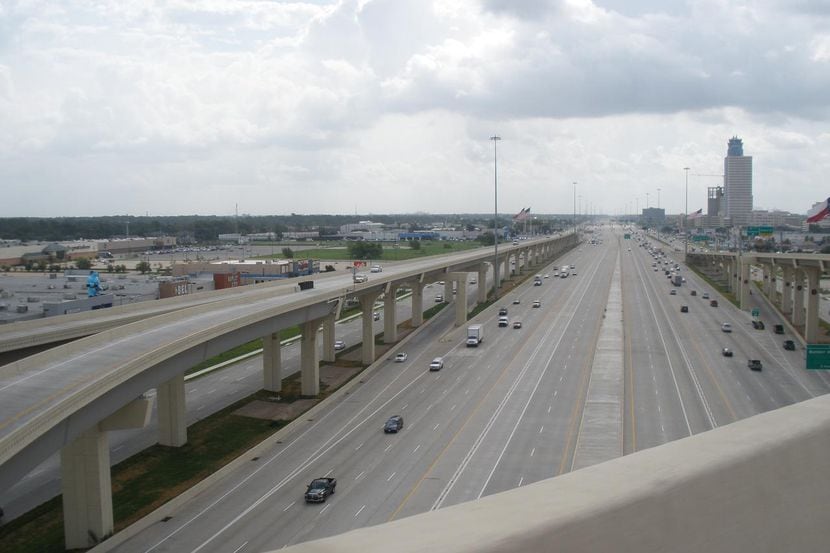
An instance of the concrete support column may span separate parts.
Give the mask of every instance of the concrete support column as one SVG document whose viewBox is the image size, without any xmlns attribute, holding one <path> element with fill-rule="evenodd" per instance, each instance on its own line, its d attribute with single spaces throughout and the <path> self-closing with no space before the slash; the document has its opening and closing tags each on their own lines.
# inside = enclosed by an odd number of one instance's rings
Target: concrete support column
<svg viewBox="0 0 830 553">
<path fill-rule="evenodd" d="M 384 343 L 389 344 L 397 341 L 397 326 L 395 308 L 396 310 L 396 295 L 398 286 L 394 285 L 389 285 L 387 289 L 384 301 Z"/>
<path fill-rule="evenodd" d="M 317 396 L 319 393 L 319 365 L 317 341 L 318 331 L 323 319 L 314 319 L 300 324 L 302 333 L 301 344 L 301 357 L 300 361 L 301 371 L 301 394 L 304 396 Z"/>
<path fill-rule="evenodd" d="M 335 336 L 335 315 L 333 314 L 324 318 L 323 325 L 322 361 L 332 363 L 336 360 L 336 352 L 334 348 Z"/>
<path fill-rule="evenodd" d="M 806 318 L 805 325 L 805 341 L 809 344 L 817 344 L 819 316 L 819 289 L 820 269 L 812 267 L 805 270 L 807 278 L 807 288 L 806 292 L 807 300 Z"/>
<path fill-rule="evenodd" d="M 792 284 L 794 276 L 794 268 L 786 265 L 783 269 L 783 275 L 782 292 L 780 308 L 782 313 L 788 315 L 792 313 L 792 296 L 793 288 Z"/>
<path fill-rule="evenodd" d="M 61 477 L 65 540 L 66 549 L 85 549 L 94 545 L 114 532 L 111 490 L 110 459 L 107 435 L 96 426 L 81 435 L 61 450 Z"/>
<path fill-rule="evenodd" d="M 740 273 L 740 289 L 739 307 L 743 310 L 748 309 L 749 303 L 749 295 L 751 283 L 750 280 L 750 265 L 746 262 L 742 262 L 739 267 Z"/>
<path fill-rule="evenodd" d="M 281 391 L 282 387 L 281 354 L 281 347 L 279 333 L 272 333 L 263 337 L 263 388 L 268 391 L 277 392 Z"/>
<path fill-rule="evenodd" d="M 511 254 L 507 255 L 503 261 L 504 265 L 504 269 L 501 273 L 502 277 L 502 281 L 510 280 L 511 274 L 511 260 L 515 254 Z"/>
<path fill-rule="evenodd" d="M 449 275 L 446 275 L 444 283 L 444 299 L 446 303 L 452 301 L 452 297 L 453 285 L 452 281 L 449 277 Z"/>
<path fill-rule="evenodd" d="M 362 313 L 362 364 L 369 365 L 374 362 L 375 352 L 375 345 L 373 327 L 372 309 L 375 302 L 379 295 L 379 292 L 373 292 L 359 297 Z"/>
<path fill-rule="evenodd" d="M 799 326 L 804 325 L 805 318 L 804 309 L 804 273 L 803 269 L 795 269 L 793 283 L 793 308 L 791 320 L 794 325 Z"/>
<path fill-rule="evenodd" d="M 423 294 L 424 284 L 420 282 L 415 282 L 411 284 L 412 293 L 411 300 L 411 322 L 413 327 L 416 328 L 423 324 Z"/>
<path fill-rule="evenodd" d="M 452 273 L 451 276 L 455 282 L 457 289 L 455 308 L 455 326 L 457 327 L 466 324 L 467 318 L 467 273 L 462 272 Z"/>
<path fill-rule="evenodd" d="M 487 290 L 486 281 L 488 268 L 489 264 L 483 263 L 478 267 L 477 280 L 477 290 L 478 294 L 477 301 L 480 304 L 486 302 L 487 298 Z"/>
<path fill-rule="evenodd" d="M 184 374 L 179 374 L 158 387 L 157 392 L 158 410 L 159 444 L 167 446 L 178 447 L 185 445 L 187 441 L 186 404 L 184 381 Z"/>
<path fill-rule="evenodd" d="M 763 277 L 762 287 L 764 294 L 769 298 L 774 298 L 773 294 L 774 290 L 772 286 L 774 282 L 774 266 L 772 265 L 765 264 L 761 266 L 762 272 L 762 279 Z"/>
</svg>

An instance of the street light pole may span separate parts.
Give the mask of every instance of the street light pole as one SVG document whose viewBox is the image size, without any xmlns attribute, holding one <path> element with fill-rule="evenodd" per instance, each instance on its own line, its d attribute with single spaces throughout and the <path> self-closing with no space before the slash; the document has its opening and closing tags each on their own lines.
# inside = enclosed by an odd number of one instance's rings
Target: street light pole
<svg viewBox="0 0 830 553">
<path fill-rule="evenodd" d="M 573 230 L 575 236 L 576 234 L 576 189 L 577 183 L 575 180 L 573 183 L 573 220 L 572 218 L 573 226 Z"/>
<path fill-rule="evenodd" d="M 499 279 L 498 256 L 498 217 L 497 170 L 497 142 L 502 138 L 496 135 L 490 136 L 490 140 L 494 143 L 494 299 L 498 300 Z"/>
<path fill-rule="evenodd" d="M 686 262 L 688 251 L 688 240 L 687 227 L 688 205 L 688 173 L 690 169 L 689 167 L 684 167 L 683 169 L 685 173 L 685 208 L 683 220 L 684 246 L 684 262 Z"/>
</svg>

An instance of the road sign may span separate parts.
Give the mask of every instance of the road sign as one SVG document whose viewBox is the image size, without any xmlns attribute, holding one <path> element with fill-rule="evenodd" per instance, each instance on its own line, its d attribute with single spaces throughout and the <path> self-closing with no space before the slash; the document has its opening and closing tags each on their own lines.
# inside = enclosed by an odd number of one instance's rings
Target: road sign
<svg viewBox="0 0 830 553">
<path fill-rule="evenodd" d="M 746 228 L 746 232 L 747 236 L 758 236 L 760 233 L 760 227 L 755 226 L 751 226 Z"/>
<path fill-rule="evenodd" d="M 772 235 L 774 230 L 775 229 L 771 226 L 760 226 L 759 229 L 759 234 L 762 235 Z"/>
<path fill-rule="evenodd" d="M 631 237 L 632 236 L 628 233 L 625 233 L 624 235 L 624 239 L 629 240 Z"/>
<path fill-rule="evenodd" d="M 752 317 L 756 318 L 760 316 L 760 309 L 758 308 L 753 308 L 751 312 L 752 316 Z"/>
<path fill-rule="evenodd" d="M 830 345 L 822 344 L 807 344 L 806 369 L 811 370 L 830 370 Z"/>
<path fill-rule="evenodd" d="M 705 235 L 694 235 L 691 239 L 695 242 L 708 241 L 709 237 Z"/>
</svg>

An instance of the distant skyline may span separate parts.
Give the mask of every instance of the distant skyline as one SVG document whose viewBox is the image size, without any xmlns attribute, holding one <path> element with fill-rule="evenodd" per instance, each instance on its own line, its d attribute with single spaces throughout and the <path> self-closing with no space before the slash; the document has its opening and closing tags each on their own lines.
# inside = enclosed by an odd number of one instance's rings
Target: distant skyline
<svg viewBox="0 0 830 553">
<path fill-rule="evenodd" d="M 754 208 L 804 212 L 830 194 L 830 4 L 822 0 L 707 0 L 680 2 L 649 0 L 359 0 L 161 2 L 126 0 L 91 3 L 32 0 L 0 3 L 0 216 L 217 215 L 249 214 L 330 213 L 488 213 L 493 209 L 493 144 L 488 137 L 498 134 L 499 212 L 509 216 L 530 205 L 533 213 L 571 213 L 574 190 L 596 213 L 618 214 L 658 204 L 670 214 L 684 211 L 684 166 L 689 170 L 689 212 L 706 207 L 706 188 L 720 185 L 728 139 L 738 135 L 752 160 Z"/>
</svg>

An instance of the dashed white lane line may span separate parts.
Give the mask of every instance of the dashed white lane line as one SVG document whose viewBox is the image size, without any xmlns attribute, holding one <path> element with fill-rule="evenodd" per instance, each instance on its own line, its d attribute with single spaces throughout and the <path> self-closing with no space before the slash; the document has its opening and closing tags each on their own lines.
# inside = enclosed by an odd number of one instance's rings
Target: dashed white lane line
<svg viewBox="0 0 830 553">
<path fill-rule="evenodd" d="M 547 411 L 548 414 L 550 414 L 552 406 L 549 405 Z"/>
<path fill-rule="evenodd" d="M 554 392 L 554 396 L 555 398 L 558 394 L 558 390 L 555 390 Z"/>
<path fill-rule="evenodd" d="M 358 445 L 355 449 L 355 451 L 359 450 L 365 443 L 366 442 L 362 442 L 362 443 Z"/>
<path fill-rule="evenodd" d="M 365 509 L 366 505 L 363 505 L 355 514 L 354 516 L 355 518 Z"/>
<path fill-rule="evenodd" d="M 285 512 L 291 508 L 296 502 L 297 501 L 295 501 L 291 503 L 283 509 L 283 512 Z"/>
<path fill-rule="evenodd" d="M 212 394 L 216 392 L 218 390 L 216 389 L 212 389 L 208 391 L 207 394 Z"/>
<path fill-rule="evenodd" d="M 540 435 L 542 433 L 544 429 L 544 425 L 540 427 L 539 431 Z"/>
<path fill-rule="evenodd" d="M 401 411 L 405 410 L 407 408 L 408 404 L 405 404 L 401 409 Z"/>
<path fill-rule="evenodd" d="M 237 553 L 240 551 L 247 545 L 248 541 L 245 541 L 244 543 L 240 545 L 237 549 L 235 549 L 233 553 Z"/>
<path fill-rule="evenodd" d="M 455 409 L 456 405 L 457 404 L 453 404 L 451 407 L 450 411 L 453 411 Z"/>
<path fill-rule="evenodd" d="M 365 471 L 361 471 L 355 478 L 355 480 L 357 480 L 361 478 L 365 473 Z"/>
<path fill-rule="evenodd" d="M 325 505 L 327 506 L 322 507 L 324 508 L 318 513 L 321 515 L 330 507 L 330 504 Z"/>
<path fill-rule="evenodd" d="M 392 472 L 394 473 L 390 474 L 388 478 L 387 477 L 387 482 L 389 482 L 396 474 L 396 472 Z"/>
<path fill-rule="evenodd" d="M 394 444 L 390 444 L 390 445 L 386 447 L 384 451 L 387 452 L 392 448 Z"/>
<path fill-rule="evenodd" d="M 324 477 L 328 477 L 332 473 L 334 469 L 332 469 L 328 471 L 324 476 Z"/>
<path fill-rule="evenodd" d="M 433 428 L 434 431 L 437 430 L 440 425 L 440 423 L 437 423 Z"/>
<path fill-rule="evenodd" d="M 469 389 L 467 389 L 464 391 L 464 395 L 467 395 L 469 393 Z"/>
<path fill-rule="evenodd" d="M 421 444 L 418 444 L 413 451 L 413 453 L 417 452 L 418 450 L 421 446 Z"/>
<path fill-rule="evenodd" d="M 523 477 L 520 477 L 518 485 L 519 488 L 522 485 L 523 481 Z"/>
<path fill-rule="evenodd" d="M 535 447 L 531 450 L 530 456 L 533 457 L 535 453 Z"/>
</svg>

